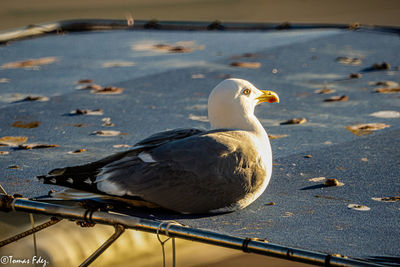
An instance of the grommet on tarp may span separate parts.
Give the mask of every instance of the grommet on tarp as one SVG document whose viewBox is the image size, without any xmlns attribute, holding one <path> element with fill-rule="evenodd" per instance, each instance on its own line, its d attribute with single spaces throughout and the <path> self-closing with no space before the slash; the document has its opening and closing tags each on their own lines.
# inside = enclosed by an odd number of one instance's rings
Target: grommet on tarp
<svg viewBox="0 0 400 267">
<path fill-rule="evenodd" d="M 243 240 L 242 247 L 242 251 L 246 253 L 250 253 L 249 248 L 248 249 L 249 242 L 254 241 L 256 241 L 268 243 L 268 241 L 264 239 L 254 238 L 246 238 Z"/>
<path fill-rule="evenodd" d="M 156 19 L 152 19 L 154 20 L 151 20 L 144 25 L 144 28 L 147 29 L 160 29 L 161 27 L 161 26 L 157 20 Z"/>
<path fill-rule="evenodd" d="M 282 23 L 275 28 L 278 30 L 286 30 L 291 28 L 291 24 L 288 22 L 284 22 Z"/>
<path fill-rule="evenodd" d="M 216 20 L 207 26 L 207 30 L 224 30 L 225 28 L 222 24 L 222 22 L 218 20 Z"/>
</svg>

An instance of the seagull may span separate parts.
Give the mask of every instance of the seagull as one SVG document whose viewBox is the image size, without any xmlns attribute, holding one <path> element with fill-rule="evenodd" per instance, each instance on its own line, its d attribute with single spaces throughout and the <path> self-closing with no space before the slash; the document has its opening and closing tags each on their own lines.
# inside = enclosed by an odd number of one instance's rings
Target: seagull
<svg viewBox="0 0 400 267">
<path fill-rule="evenodd" d="M 36 176 L 46 184 L 58 185 L 92 193 L 127 199 L 135 199 L 143 201 L 153 207 L 157 207 L 185 214 L 199 214 L 231 212 L 242 209 L 256 200 L 265 190 L 270 180 L 272 172 L 272 151 L 267 133 L 254 113 L 255 107 L 262 102 L 272 103 L 280 101 L 276 92 L 258 89 L 247 80 L 231 78 L 220 82 L 210 93 L 208 101 L 208 114 L 211 130 L 202 130 L 191 128 L 170 130 L 154 134 L 139 142 L 130 150 L 117 153 L 97 161 L 83 165 L 51 170 L 47 175 Z"/>
</svg>

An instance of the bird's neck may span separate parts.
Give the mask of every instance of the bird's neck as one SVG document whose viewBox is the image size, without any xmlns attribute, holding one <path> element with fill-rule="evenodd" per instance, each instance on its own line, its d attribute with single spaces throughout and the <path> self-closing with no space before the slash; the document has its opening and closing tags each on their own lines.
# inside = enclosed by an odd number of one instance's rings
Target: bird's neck
<svg viewBox="0 0 400 267">
<path fill-rule="evenodd" d="M 267 134 L 264 128 L 261 123 L 254 114 L 250 114 L 246 116 L 235 116 L 235 119 L 228 118 L 226 117 L 220 118 L 216 118 L 216 120 L 210 120 L 210 121 L 212 128 L 216 129 L 220 128 L 235 129 L 247 131 L 252 133 L 259 137 L 263 138 L 267 137 Z"/>
</svg>

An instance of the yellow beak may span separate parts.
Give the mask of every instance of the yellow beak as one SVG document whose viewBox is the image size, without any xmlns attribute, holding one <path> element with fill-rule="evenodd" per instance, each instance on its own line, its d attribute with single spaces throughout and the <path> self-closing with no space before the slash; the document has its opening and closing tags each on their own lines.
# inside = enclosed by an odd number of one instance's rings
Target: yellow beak
<svg viewBox="0 0 400 267">
<path fill-rule="evenodd" d="M 265 102 L 272 103 L 279 103 L 279 97 L 276 92 L 264 90 L 260 90 L 263 94 L 255 99 L 257 99 L 258 100 L 257 104 Z"/>
</svg>

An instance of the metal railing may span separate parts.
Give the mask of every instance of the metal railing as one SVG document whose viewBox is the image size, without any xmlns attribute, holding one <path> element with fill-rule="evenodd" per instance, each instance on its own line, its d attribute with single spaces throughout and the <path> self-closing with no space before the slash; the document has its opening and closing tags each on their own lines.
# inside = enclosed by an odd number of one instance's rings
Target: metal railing
<svg viewBox="0 0 400 267">
<path fill-rule="evenodd" d="M 121 225 L 125 228 L 143 231 L 158 234 L 162 234 L 171 237 L 184 239 L 228 248 L 240 250 L 245 252 L 271 256 L 294 261 L 317 265 L 334 266 L 381 266 L 370 262 L 362 261 L 335 254 L 329 254 L 288 247 L 270 243 L 264 240 L 247 238 L 241 238 L 205 230 L 196 229 L 179 224 L 175 222 L 150 220 L 122 214 L 110 212 L 90 210 L 80 207 L 59 205 L 20 198 L 16 198 L 6 195 L 0 195 L 0 211 L 6 212 L 15 211 L 46 215 L 51 216 L 84 222 L 90 224 L 102 224 L 115 226 L 118 231 L 110 238 L 104 249 L 100 248 L 97 254 L 92 255 L 89 263 L 102 253 L 106 248 L 122 234 Z"/>
</svg>

